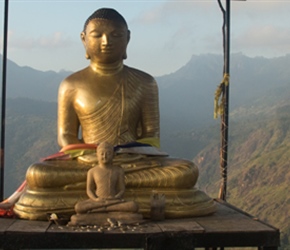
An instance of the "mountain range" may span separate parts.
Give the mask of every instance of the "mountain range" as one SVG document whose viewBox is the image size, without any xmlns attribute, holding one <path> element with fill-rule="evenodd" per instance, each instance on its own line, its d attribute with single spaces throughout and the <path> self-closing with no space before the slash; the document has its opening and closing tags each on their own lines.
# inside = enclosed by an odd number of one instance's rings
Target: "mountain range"
<svg viewBox="0 0 290 250">
<path fill-rule="evenodd" d="M 290 65 L 290 55 L 274 58 L 265 58 L 261 57 L 251 58 L 241 54 L 232 54 L 231 59 L 230 86 L 230 109 L 228 178 L 227 201 L 277 227 L 281 230 L 281 237 L 282 249 L 290 249 L 290 194 L 289 184 L 290 178 L 289 166 L 290 150 L 290 100 L 290 72 L 287 65 Z M 199 188 L 205 191 L 213 197 L 217 196 L 221 179 L 219 166 L 220 134 L 220 119 L 213 120 L 213 104 L 215 90 L 222 79 L 223 73 L 223 59 L 221 55 L 206 54 L 202 55 L 193 55 L 189 62 L 174 73 L 160 77 L 156 77 L 159 87 L 161 122 L 161 148 L 173 156 L 191 159 L 197 164 L 200 170 L 200 177 L 198 181 Z M 56 141 L 56 127 L 57 91 L 59 82 L 72 72 L 38 71 L 28 67 L 20 67 L 12 61 L 8 61 L 7 84 L 6 138 L 5 161 L 5 194 L 10 195 L 24 178 L 27 167 L 44 156 L 49 155 L 59 150 Z"/>
</svg>

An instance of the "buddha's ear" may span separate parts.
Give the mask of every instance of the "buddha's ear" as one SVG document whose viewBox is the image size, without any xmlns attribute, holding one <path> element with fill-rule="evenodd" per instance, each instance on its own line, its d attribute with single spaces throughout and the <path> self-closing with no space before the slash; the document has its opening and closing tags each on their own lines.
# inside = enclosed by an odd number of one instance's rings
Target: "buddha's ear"
<svg viewBox="0 0 290 250">
<path fill-rule="evenodd" d="M 85 46 L 85 32 L 81 32 L 80 36 L 83 43 Z"/>
<path fill-rule="evenodd" d="M 87 52 L 86 44 L 85 39 L 85 32 L 81 32 L 80 36 L 83 44 L 85 48 L 86 52 L 85 57 L 86 59 L 90 59 L 90 57 L 88 53 Z"/>
<path fill-rule="evenodd" d="M 128 30 L 127 35 L 127 45 L 129 43 L 130 39 L 130 30 Z"/>
<path fill-rule="evenodd" d="M 127 33 L 127 46 L 130 40 L 130 30 L 128 30 Z M 123 53 L 122 59 L 127 59 L 127 53 L 125 49 L 124 55 Z"/>
</svg>

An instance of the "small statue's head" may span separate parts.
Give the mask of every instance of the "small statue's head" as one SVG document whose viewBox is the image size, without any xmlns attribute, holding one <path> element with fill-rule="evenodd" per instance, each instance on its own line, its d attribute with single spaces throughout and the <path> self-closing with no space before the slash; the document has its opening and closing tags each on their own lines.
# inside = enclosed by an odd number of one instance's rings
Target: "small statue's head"
<svg viewBox="0 0 290 250">
<path fill-rule="evenodd" d="M 96 11 L 90 16 L 89 16 L 84 25 L 83 31 L 81 34 L 81 38 L 86 50 L 86 57 L 93 62 L 105 64 L 109 64 L 119 62 L 127 58 L 126 51 L 127 45 L 130 39 L 130 32 L 127 25 L 126 21 L 123 16 L 113 9 L 107 8 L 101 8 Z"/>
<path fill-rule="evenodd" d="M 107 142 L 103 142 L 99 144 L 97 148 L 97 154 L 98 162 L 101 164 L 108 164 L 112 163 L 112 162 L 114 155 L 114 146 L 111 144 Z"/>
</svg>

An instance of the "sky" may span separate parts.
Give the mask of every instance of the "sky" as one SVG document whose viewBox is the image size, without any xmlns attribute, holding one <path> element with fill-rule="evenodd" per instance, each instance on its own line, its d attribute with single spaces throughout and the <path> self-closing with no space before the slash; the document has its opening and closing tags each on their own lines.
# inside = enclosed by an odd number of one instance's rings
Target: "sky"
<svg viewBox="0 0 290 250">
<path fill-rule="evenodd" d="M 89 62 L 85 58 L 85 52 L 80 39 L 80 33 L 87 17 L 97 9 L 104 7 L 114 8 L 124 16 L 131 32 L 131 39 L 127 50 L 128 58 L 124 64 L 143 70 L 154 76 L 160 76 L 174 72 L 186 64 L 192 56 L 210 53 L 222 54 L 222 28 L 223 20 L 222 13 L 216 0 L 169 0 L 165 1 L 151 0 L 117 0 L 113 1 L 83 0 L 9 0 L 8 41 L 8 58 L 21 66 L 27 66 L 44 71 L 50 70 L 59 71 L 77 71 L 87 66 Z M 230 47 L 232 53 L 240 53 L 252 57 L 260 56 L 267 57 L 274 57 L 283 56 L 290 53 L 290 0 L 248 0 L 246 1 L 231 1 L 231 26 L 230 30 L 231 38 Z M 0 43 L 2 53 L 4 0 L 0 0 Z M 221 1 L 225 6 L 225 1 Z"/>
</svg>

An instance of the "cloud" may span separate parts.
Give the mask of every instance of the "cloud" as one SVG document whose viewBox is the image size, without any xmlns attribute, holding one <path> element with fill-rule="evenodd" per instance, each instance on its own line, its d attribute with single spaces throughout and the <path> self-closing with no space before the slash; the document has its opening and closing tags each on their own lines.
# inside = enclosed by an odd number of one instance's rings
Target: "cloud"
<svg viewBox="0 0 290 250">
<path fill-rule="evenodd" d="M 8 40 L 9 48 L 12 49 L 30 49 L 28 50 L 37 49 L 49 49 L 66 48 L 72 45 L 73 41 L 65 34 L 61 32 L 54 32 L 54 33 L 42 36 L 36 37 L 25 35 L 22 36 L 18 35 L 12 31 L 10 31 L 8 35 Z"/>
<path fill-rule="evenodd" d="M 245 16 L 254 20 L 256 19 L 267 18 L 272 18 L 275 16 L 285 15 L 289 15 L 290 5 L 290 0 L 248 0 L 244 1 L 232 1 L 231 4 L 231 9 L 232 17 L 233 19 L 237 17 L 245 17 Z"/>
<path fill-rule="evenodd" d="M 166 42 L 165 40 L 164 46 L 167 50 L 178 49 L 180 48 L 180 46 L 192 47 L 194 44 L 194 31 L 196 28 L 196 24 L 192 24 L 186 23 L 188 24 L 181 25 L 177 27 L 176 28 L 170 36 L 168 40 Z"/>
<path fill-rule="evenodd" d="M 167 1 L 160 1 L 160 3 L 153 6 L 153 7 L 143 10 L 133 21 L 139 24 L 148 25 L 167 22 L 171 19 L 178 20 L 178 18 L 184 19 L 186 17 L 193 19 L 197 16 L 203 16 L 205 15 L 210 18 L 210 15 L 214 13 L 219 13 L 220 9 L 216 0 L 169 0 Z M 255 19 L 263 17 L 266 18 L 277 16 L 279 17 L 282 13 L 289 15 L 290 5 L 290 0 L 241 0 L 239 1 L 231 1 L 231 13 L 232 19 L 239 18 L 239 17 Z M 221 1 L 221 2 L 225 9 L 225 1 Z"/>
<path fill-rule="evenodd" d="M 252 27 L 235 37 L 233 39 L 232 44 L 236 49 L 251 50 L 262 50 L 265 52 L 272 50 L 273 52 L 284 53 L 290 52 L 290 28 L 286 27 L 281 27 L 270 25 L 263 26 L 258 26 Z"/>
<path fill-rule="evenodd" d="M 174 1 L 160 2 L 160 4 L 154 6 L 153 8 L 147 9 L 140 13 L 133 21 L 139 24 L 148 25 L 159 23 L 164 23 L 173 20 L 178 22 L 179 19 L 184 19 L 185 17 L 192 18 L 197 15 L 198 16 L 202 14 L 202 13 L 206 13 L 209 9 L 218 8 L 217 4 L 214 0 L 195 1 L 181 0 L 179 1 Z"/>
<path fill-rule="evenodd" d="M 180 1 L 173 1 L 161 2 L 153 7 L 144 10 L 134 19 L 132 24 L 138 25 L 138 27 L 143 26 L 143 31 L 149 32 L 150 35 L 159 39 L 159 44 L 162 43 L 158 48 L 162 48 L 166 51 L 175 49 L 179 50 L 188 48 L 191 51 L 197 48 L 199 40 L 204 36 L 204 33 L 210 32 L 216 28 L 216 25 L 220 25 L 217 28 L 219 32 L 222 21 L 221 13 L 218 5 L 215 0 L 208 0 L 198 1 L 194 0 L 188 1 L 178 0 Z"/>
</svg>

